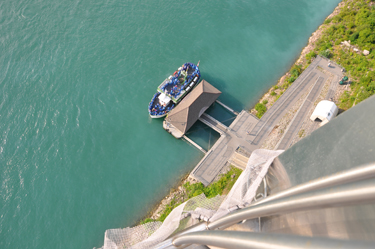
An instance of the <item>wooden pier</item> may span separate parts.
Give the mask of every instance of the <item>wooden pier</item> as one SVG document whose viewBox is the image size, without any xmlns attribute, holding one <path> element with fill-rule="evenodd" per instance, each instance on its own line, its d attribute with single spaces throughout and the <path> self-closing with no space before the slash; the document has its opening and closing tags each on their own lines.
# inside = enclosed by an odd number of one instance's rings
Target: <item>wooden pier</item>
<svg viewBox="0 0 375 249">
<path fill-rule="evenodd" d="M 168 115 L 163 123 L 163 127 L 170 133 L 177 138 L 183 138 L 204 153 L 204 156 L 191 173 L 190 177 L 199 181 L 207 186 L 217 177 L 225 166 L 230 163 L 244 169 L 247 156 L 243 155 L 250 155 L 255 149 L 259 149 L 274 127 L 296 102 L 310 89 L 312 89 L 307 98 L 291 123 L 291 124 L 281 140 L 277 145 L 279 149 L 288 149 L 294 136 L 301 126 L 303 117 L 305 116 L 318 93 L 329 76 L 317 68 L 317 66 L 335 75 L 337 79 L 342 78 L 342 73 L 340 68 L 335 66 L 327 66 L 327 62 L 323 58 L 318 56 L 310 65 L 267 111 L 260 119 L 246 111 L 243 110 L 239 113 L 221 102 L 217 100 L 221 92 L 204 80 L 173 110 Z M 203 148 L 187 137 L 184 133 L 198 120 L 199 120 L 220 134 L 220 138 L 216 142 L 207 153 Z M 204 112 L 215 101 L 227 110 L 236 115 L 236 119 L 228 127 Z M 327 96 L 333 96 L 337 86 L 332 84 Z M 241 153 L 238 152 L 238 148 L 241 148 Z"/>
<path fill-rule="evenodd" d="M 274 127 L 303 94 L 304 94 L 314 85 L 314 91 L 308 95 L 308 102 L 313 102 L 316 95 L 315 90 L 318 91 L 328 76 L 317 69 L 316 66 L 322 67 L 339 78 L 342 74 L 340 68 L 327 67 L 324 59 L 318 56 L 310 65 L 284 93 L 260 119 L 244 110 L 237 114 L 230 108 L 218 101 L 216 101 L 228 110 L 237 115 L 236 119 L 232 123 L 228 128 L 207 114 L 203 115 L 198 119 L 218 132 L 221 136 L 211 149 L 204 156 L 191 173 L 190 177 L 202 182 L 205 186 L 209 185 L 218 175 L 228 162 L 234 163 L 239 167 L 244 167 L 244 156 L 239 154 L 235 150 L 240 147 L 244 154 L 249 155 L 256 149 L 260 148 L 262 144 Z M 295 134 L 302 123 L 299 121 L 288 130 L 288 134 Z M 282 149 L 287 149 L 289 145 L 289 140 L 280 143 L 284 144 Z M 299 112 L 299 116 L 302 116 L 303 112 Z M 290 139 L 286 135 L 284 139 Z"/>
</svg>

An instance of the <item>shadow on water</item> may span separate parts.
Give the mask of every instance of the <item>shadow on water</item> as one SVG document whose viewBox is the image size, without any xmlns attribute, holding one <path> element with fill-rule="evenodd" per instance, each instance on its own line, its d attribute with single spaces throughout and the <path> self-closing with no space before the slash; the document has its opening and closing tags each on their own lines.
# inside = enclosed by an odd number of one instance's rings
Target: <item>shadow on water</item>
<svg viewBox="0 0 375 249">
<path fill-rule="evenodd" d="M 236 115 L 230 111 L 225 108 L 221 105 L 215 102 L 215 103 L 210 106 L 211 107 L 207 109 L 205 113 L 211 116 L 225 125 L 228 126 L 233 122 L 236 117 Z"/>
<path fill-rule="evenodd" d="M 200 121 L 198 120 L 189 130 L 186 134 L 186 136 L 193 140 L 196 143 L 201 146 L 204 150 L 208 151 L 215 143 L 220 137 L 220 134 L 206 125 Z"/>
<path fill-rule="evenodd" d="M 219 78 L 215 77 L 210 74 L 205 73 L 202 77 L 205 80 L 216 88 L 220 91 L 222 92 L 222 93 L 218 99 L 226 105 L 238 112 L 240 112 L 244 107 L 243 103 L 242 103 L 235 98 L 231 95 L 230 96 L 229 92 L 227 88 L 231 85 Z"/>
</svg>

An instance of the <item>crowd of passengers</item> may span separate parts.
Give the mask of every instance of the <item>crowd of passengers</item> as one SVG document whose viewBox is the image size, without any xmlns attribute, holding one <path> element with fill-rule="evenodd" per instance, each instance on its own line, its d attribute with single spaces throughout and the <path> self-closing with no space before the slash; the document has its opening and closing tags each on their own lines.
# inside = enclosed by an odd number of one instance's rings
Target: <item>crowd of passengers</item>
<svg viewBox="0 0 375 249">
<path fill-rule="evenodd" d="M 180 95 L 182 90 L 184 90 L 186 86 L 190 83 L 193 78 L 197 75 L 200 77 L 199 69 L 193 64 L 189 63 L 185 63 L 182 67 L 179 68 L 179 70 L 175 71 L 172 77 L 169 82 L 162 86 L 162 90 L 173 97 L 176 98 Z M 194 70 L 194 71 L 191 75 L 187 75 L 183 85 L 179 86 L 180 84 L 178 77 L 179 78 L 181 74 L 181 71 L 186 71 L 187 73 L 190 67 L 195 69 Z M 170 88 L 170 90 L 169 91 L 166 89 Z"/>
<path fill-rule="evenodd" d="M 180 67 L 177 71 L 175 71 L 169 82 L 162 86 L 162 90 L 168 94 L 176 98 L 180 95 L 182 90 L 190 83 L 192 79 L 196 76 L 200 77 L 200 73 L 198 67 L 191 63 L 186 63 Z M 175 104 L 172 104 L 172 105 L 168 107 L 164 105 L 162 105 L 158 103 L 154 106 L 152 106 L 154 102 L 156 97 L 159 95 L 155 95 L 149 104 L 150 115 L 162 115 L 167 113 L 174 108 Z M 183 85 L 179 87 L 180 83 L 178 78 L 180 77 L 181 73 L 181 71 L 186 71 L 186 73 L 188 72 L 189 68 L 194 68 L 194 72 L 190 75 L 187 75 Z M 168 86 L 172 86 L 168 92 L 167 90 Z"/>
<path fill-rule="evenodd" d="M 162 115 L 168 113 L 172 108 L 173 110 L 174 104 L 171 105 L 173 106 L 168 106 L 168 107 L 164 105 L 162 105 L 158 103 L 151 109 L 151 110 L 150 114 L 153 115 Z"/>
</svg>

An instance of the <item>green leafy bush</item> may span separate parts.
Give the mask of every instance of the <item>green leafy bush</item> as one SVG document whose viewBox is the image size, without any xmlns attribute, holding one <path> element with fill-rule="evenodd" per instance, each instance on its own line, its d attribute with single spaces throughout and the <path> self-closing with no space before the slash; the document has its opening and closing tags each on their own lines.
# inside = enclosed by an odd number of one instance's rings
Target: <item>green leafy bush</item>
<svg viewBox="0 0 375 249">
<path fill-rule="evenodd" d="M 255 109 L 257 112 L 256 116 L 259 118 L 261 118 L 267 110 L 266 106 L 263 104 L 259 103 L 255 105 Z"/>
<path fill-rule="evenodd" d="M 291 68 L 290 73 L 294 78 L 297 78 L 302 72 L 302 65 L 295 65 Z"/>
<path fill-rule="evenodd" d="M 311 62 L 311 59 L 316 57 L 318 55 L 313 51 L 310 52 L 305 56 L 307 61 L 310 62 Z"/>
<path fill-rule="evenodd" d="M 287 81 L 289 82 L 287 83 L 293 83 L 296 79 L 296 77 L 292 76 L 290 77 L 289 77 Z"/>
<path fill-rule="evenodd" d="M 325 49 L 327 50 L 320 51 L 319 55 L 327 58 L 331 58 L 331 54 L 332 55 L 330 50 L 329 49 Z"/>
</svg>

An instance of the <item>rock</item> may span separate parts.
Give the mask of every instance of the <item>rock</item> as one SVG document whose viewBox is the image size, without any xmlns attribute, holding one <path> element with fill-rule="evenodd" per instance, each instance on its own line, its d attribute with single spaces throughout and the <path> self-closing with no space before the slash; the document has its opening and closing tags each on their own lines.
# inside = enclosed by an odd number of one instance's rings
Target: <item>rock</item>
<svg viewBox="0 0 375 249">
<path fill-rule="evenodd" d="M 232 177 L 230 178 L 235 178 L 236 175 L 234 174 L 230 176 Z"/>
<path fill-rule="evenodd" d="M 351 45 L 350 46 L 350 41 L 345 41 L 341 43 L 344 45 L 350 47 Z"/>
<path fill-rule="evenodd" d="M 360 49 L 354 48 L 352 49 L 356 52 L 360 51 L 358 50 Z"/>
<path fill-rule="evenodd" d="M 281 77 L 279 81 L 281 85 L 283 83 L 286 77 L 286 75 L 285 75 Z"/>
<path fill-rule="evenodd" d="M 367 50 L 363 50 L 363 54 L 366 56 L 369 55 L 370 52 Z"/>
</svg>

